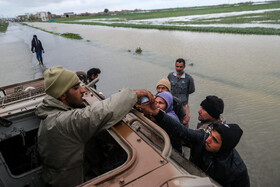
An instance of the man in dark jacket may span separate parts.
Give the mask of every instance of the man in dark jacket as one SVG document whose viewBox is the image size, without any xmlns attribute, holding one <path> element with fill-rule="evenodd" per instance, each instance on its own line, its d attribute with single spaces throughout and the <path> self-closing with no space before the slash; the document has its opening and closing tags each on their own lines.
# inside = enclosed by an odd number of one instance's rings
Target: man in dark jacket
<svg viewBox="0 0 280 187">
<path fill-rule="evenodd" d="M 221 114 L 223 113 L 224 108 L 224 104 L 222 99 L 217 97 L 217 96 L 212 95 L 208 95 L 201 103 L 200 106 L 201 106 L 199 110 L 198 111 L 198 120 L 200 121 L 197 125 L 197 129 L 201 131 L 206 131 L 204 132 L 210 133 L 210 132 L 212 128 L 212 124 L 217 123 L 225 123 L 225 122 Z"/>
<path fill-rule="evenodd" d="M 191 144 L 191 150 L 190 161 L 192 162 L 212 178 L 218 182 L 223 186 L 227 186 L 232 187 L 232 186 L 241 187 L 239 186 L 245 187 L 250 186 L 249 178 L 246 166 L 242 159 L 238 153 L 235 149 L 235 147 L 238 143 L 243 133 L 242 129 L 236 124 L 214 124 L 213 129 L 210 134 L 200 131 L 189 129 L 184 127 L 178 122 L 155 107 L 154 103 L 151 102 L 150 105 L 140 106 L 140 107 L 146 114 L 153 115 L 158 125 L 162 127 L 171 137 L 176 138 L 181 141 Z"/>
<path fill-rule="evenodd" d="M 44 54 L 44 50 L 41 42 L 40 39 L 39 41 L 36 35 L 33 35 L 33 38 L 31 44 L 31 49 L 32 53 L 36 52 L 36 57 L 40 64 L 43 64 L 42 51 Z"/>
</svg>

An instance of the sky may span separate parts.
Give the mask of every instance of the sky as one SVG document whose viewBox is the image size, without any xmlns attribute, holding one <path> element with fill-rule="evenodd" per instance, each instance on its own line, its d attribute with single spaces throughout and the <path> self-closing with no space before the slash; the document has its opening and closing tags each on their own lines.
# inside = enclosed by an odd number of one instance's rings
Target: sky
<svg viewBox="0 0 280 187">
<path fill-rule="evenodd" d="M 197 6 L 213 5 L 224 4 L 232 4 L 242 2 L 246 2 L 251 1 L 249 0 L 188 0 L 0 0 L 0 18 L 10 18 L 15 17 L 19 15 L 23 15 L 27 13 L 34 14 L 41 11 L 46 12 L 50 12 L 54 14 L 61 15 L 66 12 L 73 12 L 78 14 L 87 12 L 92 13 L 103 12 L 106 7 L 109 11 L 124 10 L 132 10 L 137 9 L 146 10 L 166 8 L 190 7 Z M 252 2 L 263 2 L 266 0 L 251 0 Z"/>
</svg>

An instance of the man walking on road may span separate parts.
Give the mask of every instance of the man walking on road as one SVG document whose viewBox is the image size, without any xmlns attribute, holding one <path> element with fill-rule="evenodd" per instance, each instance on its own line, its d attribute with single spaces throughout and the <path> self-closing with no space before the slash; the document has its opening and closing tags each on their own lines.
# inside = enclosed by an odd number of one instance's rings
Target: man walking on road
<svg viewBox="0 0 280 187">
<path fill-rule="evenodd" d="M 43 65 L 42 51 L 44 54 L 44 50 L 41 42 L 40 39 L 39 41 L 36 35 L 33 35 L 33 38 L 31 44 L 31 49 L 32 53 L 36 52 L 36 57 L 40 65 L 41 64 Z"/>
</svg>

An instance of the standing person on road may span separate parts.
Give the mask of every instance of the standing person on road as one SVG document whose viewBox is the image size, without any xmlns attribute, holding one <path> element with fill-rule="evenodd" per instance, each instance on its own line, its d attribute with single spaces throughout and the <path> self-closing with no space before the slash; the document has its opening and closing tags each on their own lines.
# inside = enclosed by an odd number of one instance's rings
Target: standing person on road
<svg viewBox="0 0 280 187">
<path fill-rule="evenodd" d="M 173 95 L 174 96 L 179 98 L 183 104 L 184 109 L 186 114 L 183 124 L 187 127 L 190 120 L 190 108 L 188 102 L 189 98 L 189 94 L 191 94 L 195 92 L 195 85 L 192 76 L 187 73 L 184 72 L 185 66 L 185 60 L 181 58 L 180 58 L 176 60 L 175 65 L 176 72 L 173 72 L 169 73 L 168 78 L 171 84 L 171 92 Z"/>
<path fill-rule="evenodd" d="M 46 96 L 36 110 L 36 116 L 42 120 L 38 131 L 38 148 L 42 163 L 43 168 L 42 173 L 42 178 L 47 186 L 71 187 L 76 186 L 84 182 L 83 167 L 84 159 L 85 145 L 91 138 L 96 136 L 101 132 L 111 127 L 121 120 L 132 108 L 140 97 L 147 96 L 151 102 L 155 100 L 152 93 L 143 89 L 138 90 L 124 89 L 105 100 L 96 102 L 86 107 L 83 103 L 83 95 L 86 91 L 81 85 L 78 77 L 75 72 L 70 71 L 60 66 L 56 66 L 49 69 L 44 72 L 45 88 Z"/>
<path fill-rule="evenodd" d="M 39 41 L 36 35 L 33 35 L 33 38 L 31 44 L 31 49 L 32 53 L 36 52 L 36 57 L 39 63 L 39 64 L 43 64 L 42 51 L 44 54 L 44 50 L 41 42 L 40 39 Z"/>
</svg>

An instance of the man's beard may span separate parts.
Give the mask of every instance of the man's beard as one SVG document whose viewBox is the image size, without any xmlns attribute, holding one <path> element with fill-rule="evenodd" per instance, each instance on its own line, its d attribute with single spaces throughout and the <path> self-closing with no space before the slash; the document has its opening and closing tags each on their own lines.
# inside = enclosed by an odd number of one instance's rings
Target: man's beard
<svg viewBox="0 0 280 187">
<path fill-rule="evenodd" d="M 73 108 L 85 108 L 86 106 L 84 103 L 80 104 L 70 103 L 70 106 Z"/>
<path fill-rule="evenodd" d="M 67 97 L 66 95 L 66 100 L 70 107 L 75 108 L 83 108 L 87 106 L 83 103 L 78 103 L 72 102 L 75 100 L 70 94 L 66 93 Z"/>
<path fill-rule="evenodd" d="M 183 70 L 179 71 L 176 72 L 180 75 L 183 73 Z"/>
</svg>

